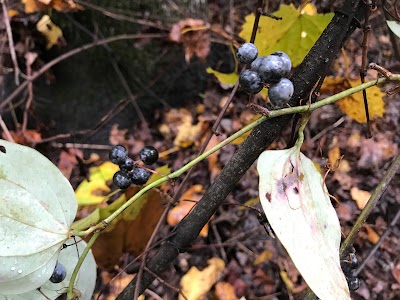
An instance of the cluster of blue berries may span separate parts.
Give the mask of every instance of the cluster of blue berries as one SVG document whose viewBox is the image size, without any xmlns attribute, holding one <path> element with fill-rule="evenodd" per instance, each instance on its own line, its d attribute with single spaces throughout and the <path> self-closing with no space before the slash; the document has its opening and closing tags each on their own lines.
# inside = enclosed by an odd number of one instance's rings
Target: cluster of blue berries
<svg viewBox="0 0 400 300">
<path fill-rule="evenodd" d="M 150 171 L 144 168 L 139 166 L 139 164 L 129 157 L 127 150 L 124 146 L 120 145 L 116 145 L 110 150 L 109 155 L 110 161 L 120 167 L 120 170 L 115 173 L 113 177 L 113 182 L 118 188 L 122 189 L 126 189 L 132 184 L 138 185 L 142 185 L 147 182 L 151 175 Z M 155 163 L 158 159 L 159 155 L 157 150 L 152 146 L 145 146 L 139 153 L 140 160 L 146 165 L 150 165 Z"/>
<path fill-rule="evenodd" d="M 355 276 L 354 271 L 358 268 L 359 264 L 359 262 L 355 253 L 354 252 L 350 252 L 347 259 L 347 256 L 346 259 L 341 261 L 341 266 L 342 270 L 345 275 L 349 288 L 350 291 L 355 291 L 360 287 L 360 283 L 359 278 Z"/>
<path fill-rule="evenodd" d="M 294 91 L 294 87 L 291 81 L 286 78 L 290 73 L 292 65 L 291 61 L 288 55 L 281 51 L 277 51 L 268 56 L 262 56 L 258 57 L 258 49 L 253 43 L 245 43 L 238 48 L 237 53 L 237 58 L 240 63 L 247 64 L 251 64 L 250 69 L 247 69 L 242 72 L 239 77 L 239 82 L 241 89 L 250 94 L 256 94 L 261 91 L 266 84 L 269 85 L 268 92 L 268 96 L 272 105 L 276 107 L 282 107 L 289 101 L 292 96 Z"/>
</svg>

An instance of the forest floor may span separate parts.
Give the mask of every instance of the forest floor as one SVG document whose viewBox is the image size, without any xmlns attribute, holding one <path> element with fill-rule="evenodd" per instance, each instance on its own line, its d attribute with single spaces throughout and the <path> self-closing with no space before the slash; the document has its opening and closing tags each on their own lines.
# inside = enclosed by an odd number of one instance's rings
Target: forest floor
<svg viewBox="0 0 400 300">
<path fill-rule="evenodd" d="M 189 249 L 178 256 L 169 269 L 145 291 L 145 299 L 178 299 L 178 289 L 198 290 L 202 297 L 188 299 L 300 299 L 307 286 L 283 247 L 277 240 L 270 237 L 258 219 L 259 211 L 262 211 L 258 194 L 258 175 L 255 163 L 241 179 L 235 189 L 227 198 Z M 110 145 L 123 144 L 134 159 L 145 145 L 152 145 L 160 152 L 160 159 L 151 168 L 162 174 L 167 166 L 173 171 L 194 159 L 233 89 L 223 87 L 212 75 L 202 96 L 189 99 L 180 107 L 158 108 L 145 121 L 128 128 L 121 128 L 116 118 L 112 119 L 112 129 L 109 134 L 109 145 L 69 143 L 68 139 L 55 139 L 40 148 L 62 171 L 77 190 L 87 178 L 95 184 L 86 187 L 78 197 L 82 202 L 77 219 L 86 217 L 97 208 L 105 208 L 122 197 L 129 198 L 139 190 L 136 186 L 108 198 L 109 194 L 117 189 L 110 180 L 116 168 L 107 164 Z M 300 151 L 312 160 L 323 175 L 341 224 L 342 235 L 346 236 L 390 165 L 399 153 L 400 133 L 400 95 L 383 96 L 384 107 L 383 116 L 372 119 L 372 139 L 366 138 L 366 124 L 358 123 L 347 115 L 336 104 L 323 107 L 314 112 L 305 131 L 305 141 Z M 174 227 L 192 208 L 210 186 L 243 141 L 243 137 L 226 146 L 197 165 L 182 188 L 181 183 L 184 175 L 175 181 L 169 181 L 153 192 L 138 210 L 123 218 L 95 244 L 93 251 L 99 268 L 94 299 L 114 299 L 139 270 L 141 263 L 140 257 L 168 202 L 174 197 L 177 190 L 182 189 L 182 196 L 158 229 L 150 256 L 157 250 L 157 245 L 170 234 Z M 400 222 L 391 223 L 400 210 L 400 176 L 396 175 L 356 238 L 354 245 L 356 255 L 362 265 L 357 271 L 361 287 L 351 295 L 353 299 L 400 299 Z M 319 100 L 345 88 L 351 80 L 357 80 L 361 57 L 362 33 L 360 29 L 348 41 L 329 72 L 333 77 L 327 79 L 320 92 Z M 234 96 L 219 125 L 218 134 L 213 136 L 206 149 L 211 148 L 257 118 L 257 114 L 247 107 L 249 96 L 239 90 Z M 369 60 L 380 64 L 395 72 L 400 70 L 400 64 L 396 57 L 386 29 L 382 29 L 382 15 L 377 14 L 372 20 L 375 29 L 369 47 Z M 28 139 L 16 131 L 11 132 L 15 141 L 32 146 L 32 141 L 41 142 L 45 137 L 32 127 Z M 268 149 L 285 149 L 290 141 L 291 128 L 290 124 Z M 367 80 L 377 78 L 377 73 L 369 70 Z M 328 163 L 340 162 L 339 167 L 328 170 Z M 96 177 L 99 171 L 103 176 L 101 180 Z M 262 103 L 263 99 L 256 97 L 257 103 Z M 242 24 L 244 15 L 238 14 Z M 14 124 L 4 124 L 12 129 Z M 9 137 L 3 131 L 3 139 Z M 189 283 L 182 280 L 185 275 Z M 389 88 L 381 87 L 383 92 Z"/>
</svg>

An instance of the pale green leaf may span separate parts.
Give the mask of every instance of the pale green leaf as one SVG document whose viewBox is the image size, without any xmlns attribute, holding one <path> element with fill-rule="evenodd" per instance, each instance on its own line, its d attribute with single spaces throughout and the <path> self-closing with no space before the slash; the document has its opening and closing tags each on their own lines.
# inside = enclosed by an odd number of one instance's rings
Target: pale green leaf
<svg viewBox="0 0 400 300">
<path fill-rule="evenodd" d="M 71 276 L 78 260 L 78 253 L 76 248 L 77 246 L 80 256 L 87 245 L 85 241 L 80 241 L 75 245 L 74 239 L 70 239 L 65 243 L 70 246 L 62 250 L 57 261 L 65 266 L 67 274 L 66 278 L 60 283 L 55 284 L 49 281 L 48 279 L 51 275 L 47 277 L 47 280 L 44 285 L 40 287 L 41 292 L 49 299 L 53 300 L 58 298 L 61 294 L 65 293 L 70 281 Z M 90 250 L 82 265 L 78 274 L 74 288 L 80 293 L 81 297 L 79 300 L 90 300 L 94 290 L 96 278 L 96 264 L 92 253 Z M 34 290 L 21 294 L 9 296 L 4 296 L 0 295 L 0 300 L 36 300 L 45 299 L 43 295 L 38 290 L 34 289 Z"/>
<path fill-rule="evenodd" d="M 255 42 L 259 52 L 259 56 L 265 56 L 277 51 L 282 51 L 287 53 L 291 59 L 293 66 L 299 65 L 321 34 L 334 15 L 332 14 L 320 14 L 310 15 L 300 11 L 292 5 L 281 5 L 279 10 L 274 13 L 275 16 L 282 18 L 282 20 L 276 20 L 266 16 L 261 16 Z M 250 40 L 252 28 L 254 23 L 255 15 L 251 14 L 245 17 L 245 23 L 239 35 L 248 42 Z"/>
<path fill-rule="evenodd" d="M 72 188 L 68 181 L 57 168 L 49 160 L 34 149 L 0 140 L 0 144 L 5 150 L 0 152 L 0 267 L 0 294 L 17 294 L 32 290 L 42 285 L 52 274 L 61 246 L 68 238 L 70 225 L 75 217 L 77 209 L 76 199 Z"/>
<path fill-rule="evenodd" d="M 398 37 L 400 37 L 400 23 L 397 21 L 392 21 L 388 20 L 386 21 L 388 26 L 393 33 Z"/>
<path fill-rule="evenodd" d="M 325 300 L 350 299 L 348 287 L 345 277 L 340 267 L 339 250 L 341 235 L 339 220 L 329 198 L 322 176 L 315 167 L 312 161 L 302 154 L 297 147 L 285 150 L 270 150 L 263 152 L 259 158 L 257 167 L 260 177 L 259 194 L 263 209 L 273 230 L 286 249 L 303 278 L 318 297 Z"/>
</svg>

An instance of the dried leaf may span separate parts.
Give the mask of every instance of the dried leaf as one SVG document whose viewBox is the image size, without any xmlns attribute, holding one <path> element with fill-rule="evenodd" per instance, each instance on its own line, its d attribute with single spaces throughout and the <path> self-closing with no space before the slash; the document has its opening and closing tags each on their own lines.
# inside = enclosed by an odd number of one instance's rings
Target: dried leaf
<svg viewBox="0 0 400 300">
<path fill-rule="evenodd" d="M 367 231 L 367 235 L 368 239 L 372 244 L 376 244 L 379 241 L 380 237 L 378 233 L 367 224 L 364 224 L 364 227 Z"/>
<path fill-rule="evenodd" d="M 13 130 L 9 131 L 15 143 L 22 145 L 31 145 L 41 141 L 42 140 L 41 135 L 38 131 L 34 130 L 26 130 L 23 134 L 22 130 L 12 131 Z M 6 140 L 6 136 L 4 132 L 2 132 L 2 137 Z"/>
<path fill-rule="evenodd" d="M 311 160 L 304 156 L 297 145 L 291 149 L 266 151 L 259 156 L 257 168 L 260 176 L 259 193 L 262 205 L 269 222 L 275 233 L 288 252 L 297 268 L 307 283 L 317 296 L 322 299 L 351 299 L 345 277 L 340 267 L 339 250 L 341 235 L 340 224 L 327 192 L 323 179 Z"/>
<path fill-rule="evenodd" d="M 79 156 L 81 159 L 83 156 L 83 152 L 80 150 L 72 148 L 70 148 L 66 151 L 62 150 L 60 153 L 59 160 L 57 166 L 65 177 L 69 180 L 73 169 L 78 163 L 76 156 Z"/>
<path fill-rule="evenodd" d="M 182 292 L 187 298 L 189 300 L 200 300 L 205 299 L 205 296 L 207 293 L 217 281 L 225 267 L 225 264 L 223 260 L 218 258 L 211 258 L 208 262 L 209 266 L 200 271 L 195 267 L 191 267 L 189 271 L 183 276 L 181 280 Z M 179 294 L 179 300 L 184 300 L 183 296 Z"/>
<path fill-rule="evenodd" d="M 185 59 L 188 63 L 194 54 L 204 63 L 209 54 L 210 50 L 210 36 L 208 32 L 209 26 L 203 20 L 197 19 L 188 19 L 182 20 L 172 26 L 169 36 L 169 40 L 179 43 L 183 43 L 184 47 L 185 55 Z"/>
<path fill-rule="evenodd" d="M 262 264 L 263 263 L 269 261 L 272 257 L 273 256 L 272 252 L 268 250 L 264 250 L 261 254 L 258 255 L 254 262 L 254 265 Z"/>
<path fill-rule="evenodd" d="M 237 298 L 235 294 L 234 288 L 230 283 L 226 282 L 217 282 L 215 286 L 215 295 L 217 300 L 237 300 Z"/>
<path fill-rule="evenodd" d="M 362 92 L 358 92 L 345 98 L 338 101 L 337 104 L 343 113 L 347 114 L 350 118 L 360 123 L 366 123 L 366 118 L 365 113 L 364 102 Z M 375 86 L 367 89 L 366 92 L 368 101 L 369 113 L 371 119 L 378 117 L 382 117 L 385 110 L 385 106 L 383 100 L 384 93 L 382 93 L 379 87 Z M 342 90 L 357 86 L 361 84 L 361 79 L 351 80 L 345 78 L 341 78 L 327 77 L 324 81 L 320 91 L 326 92 L 335 93 Z"/>
<path fill-rule="evenodd" d="M 371 193 L 367 191 L 361 190 L 356 187 L 352 187 L 350 191 L 351 196 L 354 201 L 356 202 L 357 206 L 359 209 L 363 209 L 370 198 L 371 197 Z"/>
<path fill-rule="evenodd" d="M 25 13 L 29 14 L 50 9 L 52 8 L 62 12 L 69 12 L 74 11 L 81 10 L 84 8 L 83 7 L 71 0 L 22 0 L 25 6 Z"/>
<path fill-rule="evenodd" d="M 180 199 L 179 204 L 172 209 L 168 212 L 167 221 L 168 225 L 174 226 L 178 224 L 192 209 L 196 204 L 202 197 L 204 193 L 203 185 L 193 185 L 182 195 Z M 199 235 L 205 238 L 208 234 L 208 224 L 206 224 L 201 231 Z"/>
<path fill-rule="evenodd" d="M 400 261 L 398 261 L 392 270 L 392 274 L 393 276 L 400 285 Z"/>
<path fill-rule="evenodd" d="M 38 21 L 36 25 L 36 29 L 40 32 L 46 37 L 47 41 L 47 43 L 46 48 L 49 49 L 55 45 L 57 45 L 59 41 L 59 39 L 63 39 L 63 34 L 61 28 L 56 25 L 53 23 L 48 15 L 43 15 L 43 17 Z"/>
</svg>

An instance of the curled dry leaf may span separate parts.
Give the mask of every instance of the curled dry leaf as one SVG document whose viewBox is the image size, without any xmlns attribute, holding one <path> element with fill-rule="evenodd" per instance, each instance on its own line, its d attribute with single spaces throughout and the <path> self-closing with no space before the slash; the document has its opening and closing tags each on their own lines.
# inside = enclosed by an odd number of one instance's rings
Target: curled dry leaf
<svg viewBox="0 0 400 300">
<path fill-rule="evenodd" d="M 260 178 L 259 193 L 263 209 L 276 235 L 284 246 L 301 274 L 309 286 L 320 299 L 351 299 L 345 277 L 340 267 L 339 250 L 341 235 L 339 220 L 329 198 L 322 176 L 315 167 L 312 161 L 301 153 L 298 144 L 294 147 L 286 150 L 268 150 L 260 155 L 257 166 Z"/>
<path fill-rule="evenodd" d="M 189 62 L 194 53 L 204 63 L 210 51 L 210 36 L 208 32 L 209 25 L 202 20 L 189 18 L 189 19 L 182 20 L 172 26 L 169 36 L 170 41 L 184 44 L 185 58 L 186 62 Z"/>
<path fill-rule="evenodd" d="M 47 43 L 46 48 L 49 49 L 55 45 L 59 44 L 61 45 L 65 45 L 65 42 L 61 28 L 56 25 L 53 23 L 48 15 L 43 15 L 43 17 L 38 21 L 36 25 L 36 29 L 40 32 L 46 37 L 47 41 Z"/>
<path fill-rule="evenodd" d="M 189 271 L 183 276 L 181 280 L 182 292 L 188 300 L 200 300 L 205 299 L 205 296 L 207 293 L 217 281 L 225 267 L 225 264 L 223 260 L 218 258 L 211 258 L 208 262 L 209 266 L 200 271 L 195 267 L 191 267 Z M 185 299 L 179 294 L 179 300 L 183 300 Z"/>
</svg>

